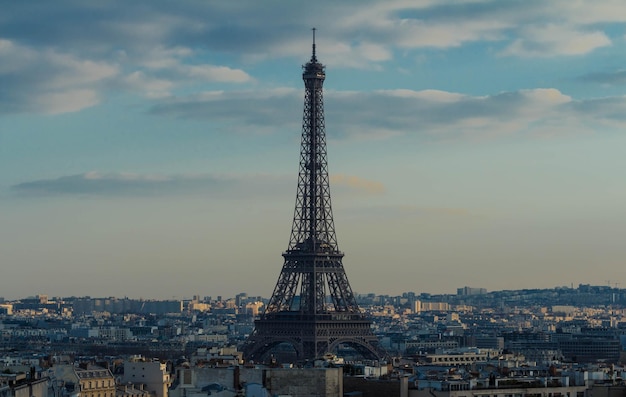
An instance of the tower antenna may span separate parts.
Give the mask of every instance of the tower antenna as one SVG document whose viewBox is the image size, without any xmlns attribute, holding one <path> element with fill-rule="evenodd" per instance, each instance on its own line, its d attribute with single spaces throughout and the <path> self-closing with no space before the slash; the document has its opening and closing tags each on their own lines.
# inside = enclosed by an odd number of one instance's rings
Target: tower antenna
<svg viewBox="0 0 626 397">
<path fill-rule="evenodd" d="M 316 48 L 315 39 L 315 35 L 316 27 L 312 28 L 313 39 L 312 44 L 312 59 L 313 61 L 317 61 L 316 58 Z"/>
</svg>

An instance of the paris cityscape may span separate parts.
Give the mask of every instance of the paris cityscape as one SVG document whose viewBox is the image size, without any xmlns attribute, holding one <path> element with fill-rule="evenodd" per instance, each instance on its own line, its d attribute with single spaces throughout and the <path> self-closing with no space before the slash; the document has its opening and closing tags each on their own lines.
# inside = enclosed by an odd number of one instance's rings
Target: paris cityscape
<svg viewBox="0 0 626 397">
<path fill-rule="evenodd" d="M 621 393 L 624 352 L 626 291 L 615 286 L 578 285 L 544 289 L 505 291 L 487 291 L 483 288 L 463 286 L 454 294 L 436 295 L 408 292 L 398 296 L 368 294 L 356 296 L 356 301 L 372 321 L 372 329 L 390 359 L 385 363 L 358 359 L 351 350 L 338 349 L 346 357 L 321 357 L 296 367 L 269 363 L 263 366 L 246 364 L 240 349 L 254 328 L 254 321 L 269 300 L 239 292 L 234 297 L 209 296 L 180 300 L 140 300 L 127 298 L 53 297 L 40 295 L 0 303 L 0 318 L 3 395 L 18 394 L 24 389 L 44 395 L 72 395 L 79 392 L 137 396 L 235 395 L 245 389 L 249 395 L 259 395 L 268 384 L 268 370 L 276 370 L 275 386 L 288 390 L 285 385 L 290 380 L 301 386 L 300 390 L 290 389 L 296 395 L 322 395 L 323 389 L 336 385 L 338 368 L 342 369 L 343 391 L 357 391 L 367 395 L 421 395 L 430 391 L 438 395 L 455 395 L 571 393 L 578 395 Z M 317 373 L 309 379 L 301 371 Z M 248 386 L 235 387 L 243 378 Z"/>
<path fill-rule="evenodd" d="M 597 3 L 510 4 L 450 0 L 447 4 L 367 1 L 365 7 L 326 1 L 313 4 L 208 3 L 190 1 L 83 4 L 63 0 L 12 4 L 0 22 L 0 122 L 0 264 L 0 397 L 408 396 L 419 397 L 617 397 L 626 394 L 626 289 L 620 287 L 623 272 L 626 189 L 621 184 L 624 74 L 617 61 L 626 59 L 626 4 L 604 0 Z M 307 30 L 309 12 L 322 19 Z"/>
</svg>

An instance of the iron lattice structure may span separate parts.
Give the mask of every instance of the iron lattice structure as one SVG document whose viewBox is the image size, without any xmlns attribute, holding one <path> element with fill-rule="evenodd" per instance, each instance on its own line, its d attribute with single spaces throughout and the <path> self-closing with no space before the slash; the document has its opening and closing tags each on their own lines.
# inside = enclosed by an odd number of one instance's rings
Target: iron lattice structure
<svg viewBox="0 0 626 397">
<path fill-rule="evenodd" d="M 384 355 L 377 338 L 371 330 L 371 323 L 359 309 L 342 264 L 343 253 L 338 249 L 332 212 L 327 159 L 323 95 L 323 83 L 325 79 L 325 67 L 317 60 L 315 50 L 315 36 L 313 36 L 313 48 L 311 60 L 302 68 L 305 92 L 297 195 L 292 228 L 288 249 L 283 253 L 284 263 L 273 293 L 260 319 L 255 321 L 255 329 L 243 346 L 244 356 L 247 360 L 262 361 L 269 352 L 281 343 L 292 344 L 298 361 L 311 360 L 336 350 L 339 345 L 347 344 L 367 359 L 382 359 Z"/>
</svg>

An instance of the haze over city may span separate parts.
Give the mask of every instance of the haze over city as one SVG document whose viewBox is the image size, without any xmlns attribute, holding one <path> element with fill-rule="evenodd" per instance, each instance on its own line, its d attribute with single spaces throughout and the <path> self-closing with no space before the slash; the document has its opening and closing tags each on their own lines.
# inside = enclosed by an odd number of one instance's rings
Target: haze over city
<svg viewBox="0 0 626 397">
<path fill-rule="evenodd" d="M 62 0 L 5 3 L 0 21 L 0 296 L 15 298 L 36 294 L 180 298 L 195 295 L 271 295 L 289 238 L 296 191 L 304 89 L 300 68 L 311 56 L 311 27 L 316 27 L 317 58 L 327 67 L 324 96 L 334 219 L 346 273 L 356 293 L 450 292 L 467 285 L 494 290 L 549 287 L 582 283 L 619 285 L 625 281 L 626 186 L 622 175 L 626 167 L 626 4 L 622 1 L 461 1 L 259 2 L 135 1 L 81 2 Z"/>
</svg>

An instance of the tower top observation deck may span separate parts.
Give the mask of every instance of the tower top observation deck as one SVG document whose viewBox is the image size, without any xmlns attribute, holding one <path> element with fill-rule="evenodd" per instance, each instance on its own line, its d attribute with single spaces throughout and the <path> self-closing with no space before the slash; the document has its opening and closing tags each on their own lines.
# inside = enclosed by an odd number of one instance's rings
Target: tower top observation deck
<svg viewBox="0 0 626 397">
<path fill-rule="evenodd" d="M 315 36 L 316 28 L 312 29 L 313 34 L 312 51 L 312 55 L 310 60 L 307 64 L 303 65 L 303 80 L 313 79 L 318 80 L 325 80 L 325 66 L 318 62 L 316 55 L 316 49 Z"/>
</svg>

